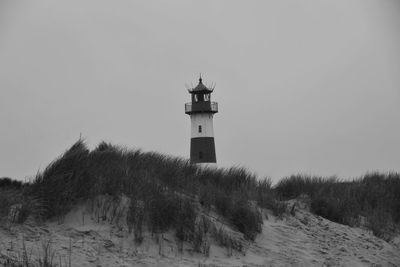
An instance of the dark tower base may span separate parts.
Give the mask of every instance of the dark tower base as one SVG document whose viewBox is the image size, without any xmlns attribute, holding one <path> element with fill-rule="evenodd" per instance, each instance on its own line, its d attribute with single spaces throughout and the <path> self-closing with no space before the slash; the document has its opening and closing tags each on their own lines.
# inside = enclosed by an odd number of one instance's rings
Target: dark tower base
<svg viewBox="0 0 400 267">
<path fill-rule="evenodd" d="M 197 137 L 195 138 L 191 138 L 190 153 L 190 162 L 193 163 L 216 163 L 215 145 L 214 138 L 215 137 Z"/>
</svg>

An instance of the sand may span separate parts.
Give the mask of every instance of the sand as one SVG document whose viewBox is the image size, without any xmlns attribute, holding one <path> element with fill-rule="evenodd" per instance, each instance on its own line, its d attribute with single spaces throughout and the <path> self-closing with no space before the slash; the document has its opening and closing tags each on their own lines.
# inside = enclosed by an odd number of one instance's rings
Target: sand
<svg viewBox="0 0 400 267">
<path fill-rule="evenodd" d="M 246 248 L 244 252 L 232 251 L 218 245 L 211 239 L 210 256 L 192 252 L 190 244 L 184 244 L 183 252 L 179 251 L 173 232 L 156 235 L 145 233 L 143 243 L 139 245 L 135 244 L 133 234 L 129 234 L 123 226 L 109 221 L 97 221 L 98 217 L 88 212 L 84 206 L 80 206 L 68 214 L 65 218 L 52 222 L 39 223 L 31 221 L 21 225 L 15 224 L 8 224 L 0 227 L 0 265 L 5 262 L 7 258 L 23 258 L 24 245 L 30 261 L 37 262 L 38 258 L 43 257 L 43 245 L 50 244 L 50 254 L 54 255 L 53 262 L 59 266 L 68 266 L 70 260 L 72 266 L 212 266 L 374 266 L 400 266 L 400 238 L 396 237 L 389 243 L 376 237 L 368 231 L 335 223 L 310 213 L 306 208 L 299 206 L 295 208 L 294 216 L 287 214 L 281 219 L 276 218 L 267 212 L 269 218 L 264 220 L 262 232 L 254 242 L 246 242 Z M 235 232 L 238 237 L 242 234 Z"/>
</svg>

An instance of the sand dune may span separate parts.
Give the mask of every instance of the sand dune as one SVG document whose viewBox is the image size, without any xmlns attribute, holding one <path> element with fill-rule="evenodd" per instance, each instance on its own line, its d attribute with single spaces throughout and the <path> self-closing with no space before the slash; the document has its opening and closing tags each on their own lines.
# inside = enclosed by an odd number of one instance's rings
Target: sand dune
<svg viewBox="0 0 400 267">
<path fill-rule="evenodd" d="M 5 263 L 8 258 L 21 258 L 24 245 L 33 263 L 43 252 L 43 245 L 50 244 L 51 252 L 54 257 L 53 261 L 58 265 L 67 266 L 71 259 L 72 266 L 251 266 L 400 266 L 400 247 L 397 242 L 398 238 L 389 243 L 374 236 L 366 230 L 341 225 L 312 214 L 303 205 L 295 205 L 294 216 L 287 214 L 281 219 L 276 218 L 266 211 L 268 218 L 264 220 L 262 232 L 253 243 L 241 239 L 246 248 L 243 253 L 218 246 L 216 242 L 211 239 L 210 255 L 208 256 L 192 252 L 190 244 L 184 245 L 183 252 L 180 252 L 172 232 L 161 235 L 153 235 L 147 233 L 142 244 L 138 245 L 134 243 L 132 234 L 128 233 L 123 227 L 107 222 L 97 222 L 93 215 L 87 213 L 83 207 L 78 208 L 66 216 L 61 223 L 53 222 L 40 224 L 28 222 L 22 225 L 7 225 L 0 228 L 0 263 Z M 228 231 L 240 238 L 241 234 L 227 227 Z"/>
</svg>

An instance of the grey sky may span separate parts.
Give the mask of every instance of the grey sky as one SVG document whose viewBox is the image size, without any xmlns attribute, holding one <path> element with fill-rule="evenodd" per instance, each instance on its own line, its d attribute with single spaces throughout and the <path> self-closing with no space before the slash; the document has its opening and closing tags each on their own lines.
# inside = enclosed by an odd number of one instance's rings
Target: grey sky
<svg viewBox="0 0 400 267">
<path fill-rule="evenodd" d="M 45 0 L 30 1 L 0 0 L 0 175 L 21 179 L 32 176 L 78 139 L 81 132 L 91 147 L 104 140 L 123 145 L 188 157 L 190 136 L 190 119 L 184 112 L 184 103 L 190 100 L 184 84 L 197 83 L 198 73 L 202 71 L 205 83 L 217 82 L 213 99 L 219 102 L 220 110 L 214 120 L 217 159 L 220 166 L 242 165 L 262 176 L 270 176 L 275 180 L 290 174 L 299 173 L 353 177 L 373 170 L 400 171 L 400 1 L 343 0 L 339 1 L 210 1 L 138 1 L 74 0 L 63 1 Z"/>
</svg>

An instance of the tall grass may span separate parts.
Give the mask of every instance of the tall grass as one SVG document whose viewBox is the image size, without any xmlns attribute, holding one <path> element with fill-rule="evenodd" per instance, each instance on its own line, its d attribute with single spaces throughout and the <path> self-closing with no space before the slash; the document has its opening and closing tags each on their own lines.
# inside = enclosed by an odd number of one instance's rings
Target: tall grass
<svg viewBox="0 0 400 267">
<path fill-rule="evenodd" d="M 15 205 L 19 204 L 22 200 L 22 192 L 21 192 L 17 190 L 0 188 L 0 221 L 3 220 L 9 216 L 11 212 L 11 208 Z"/>
<path fill-rule="evenodd" d="M 387 238 L 389 230 L 393 230 L 393 225 L 400 223 L 400 173 L 368 173 L 362 177 L 351 181 L 342 181 L 335 178 L 328 178 L 301 176 L 302 175 L 293 176 L 283 179 L 276 185 L 275 190 L 278 196 L 284 199 L 295 198 L 303 194 L 307 194 L 311 199 L 311 208 L 313 212 L 330 220 L 349 225 L 358 225 L 364 221 L 360 218 L 365 218 L 366 224 L 377 236 Z"/>
<path fill-rule="evenodd" d="M 21 189 L 23 187 L 24 183 L 20 181 L 14 180 L 8 177 L 3 177 L 1 178 L 0 179 L 0 188 L 6 188 L 11 189 L 9 188 L 17 189 Z"/>
<path fill-rule="evenodd" d="M 252 173 L 243 168 L 238 167 L 213 169 L 199 167 L 182 158 L 168 156 L 153 152 L 145 152 L 135 149 L 129 150 L 125 148 L 102 142 L 93 150 L 89 150 L 83 140 L 79 140 L 37 175 L 31 183 L 21 185 L 12 183 L 9 179 L 0 179 L 0 215 L 5 216 L 15 203 L 25 203 L 21 218 L 17 221 L 22 221 L 32 214 L 46 219 L 63 216 L 75 205 L 81 201 L 91 200 L 100 195 L 107 195 L 113 197 L 124 195 L 130 199 L 131 205 L 127 217 L 129 230 L 133 230 L 136 242 L 141 242 L 145 227 L 155 234 L 175 229 L 178 240 L 196 243 L 203 238 L 198 226 L 200 211 L 214 211 L 244 234 L 247 239 L 253 240 L 261 230 L 262 219 L 258 207 L 272 209 L 278 217 L 286 210 L 282 201 L 305 194 L 311 197 L 311 211 L 333 221 L 350 225 L 359 225 L 363 216 L 366 220 L 368 226 L 377 236 L 384 236 L 393 224 L 400 224 L 400 175 L 396 173 L 381 174 L 371 173 L 349 182 L 342 181 L 334 177 L 327 178 L 296 175 L 285 178 L 272 188 L 270 179 L 259 179 Z"/>
<path fill-rule="evenodd" d="M 188 160 L 164 155 L 152 152 L 143 152 L 139 150 L 129 150 L 103 142 L 90 152 L 83 140 L 79 140 L 70 148 L 47 167 L 43 172 L 39 173 L 27 189 L 28 195 L 38 198 L 45 208 L 44 218 L 49 218 L 61 216 L 80 201 L 84 201 L 103 194 L 114 196 L 125 195 L 131 199 L 132 206 L 128 218 L 130 226 L 134 231 L 138 241 L 142 240 L 141 233 L 143 226 L 147 226 L 153 233 L 160 233 L 173 229 L 177 229 L 177 237 L 184 240 L 191 239 L 195 231 L 195 219 L 198 215 L 198 202 L 206 209 L 213 209 L 249 238 L 254 239 L 256 234 L 260 232 L 262 220 L 257 209 L 252 207 L 249 203 L 254 202 L 265 205 L 269 198 L 267 195 L 271 193 L 270 181 L 259 182 L 255 175 L 243 168 L 235 167 L 227 169 L 217 169 L 203 168 L 190 164 Z M 136 203 L 141 203 L 142 208 L 137 207 Z"/>
<path fill-rule="evenodd" d="M 72 250 L 71 243 L 68 252 L 68 263 L 66 262 L 63 264 L 61 261 L 61 256 L 54 248 L 51 239 L 41 239 L 41 246 L 37 246 L 35 250 L 33 246 L 29 248 L 26 244 L 25 237 L 22 237 L 21 246 L 16 245 L 14 248 L 12 242 L 10 247 L 4 247 L 0 246 L 0 265 L 6 267 L 61 267 L 65 266 L 71 267 Z M 59 264 L 56 263 L 56 256 L 59 256 Z M 6 251 L 5 254 L 2 250 Z"/>
</svg>

